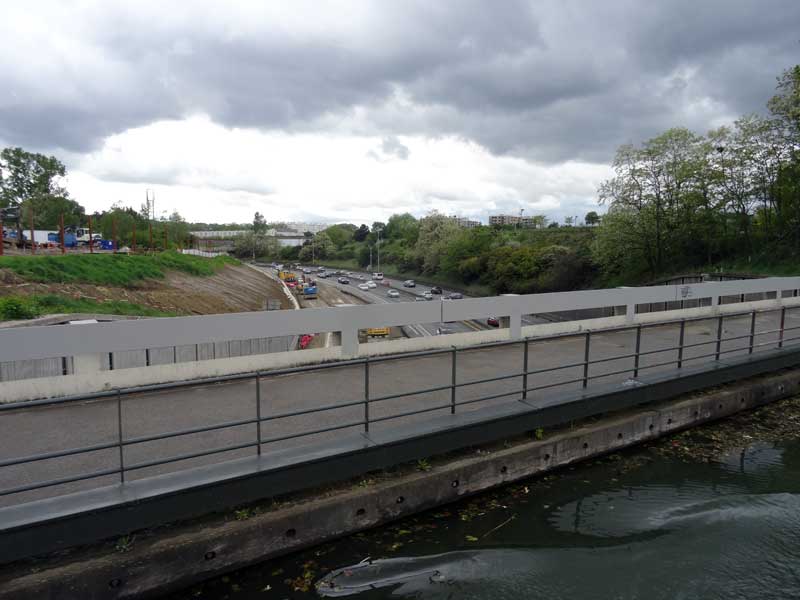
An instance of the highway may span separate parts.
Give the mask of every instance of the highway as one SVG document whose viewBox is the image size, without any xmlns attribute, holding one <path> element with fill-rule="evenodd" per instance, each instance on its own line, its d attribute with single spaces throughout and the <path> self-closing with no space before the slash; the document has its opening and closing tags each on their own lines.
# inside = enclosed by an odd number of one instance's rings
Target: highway
<svg viewBox="0 0 800 600">
<path fill-rule="evenodd" d="M 377 287 L 367 291 L 359 290 L 361 294 L 371 299 L 373 303 L 404 302 L 415 301 L 419 298 L 424 298 L 423 294 L 431 291 L 431 286 L 419 283 L 412 288 L 403 286 L 404 281 L 385 276 L 382 282 L 376 280 Z M 440 331 L 445 334 L 485 330 L 491 328 L 485 322 L 467 321 L 442 323 L 428 323 L 409 326 L 405 328 L 410 337 L 424 337 L 438 335 Z M 366 282 L 372 280 L 372 274 L 367 272 L 353 271 L 345 271 L 346 275 L 350 280 L 350 284 L 340 284 L 337 280 L 338 275 L 316 280 L 323 285 L 331 285 L 346 291 Z M 459 300 L 450 300 L 446 297 L 455 291 L 442 287 L 442 294 L 433 294 L 433 302 L 442 301 L 451 301 L 456 302 Z M 524 320 L 526 324 L 542 323 L 547 321 L 533 317 L 528 317 Z M 397 298 L 392 298 L 387 295 L 389 289 L 397 290 L 401 295 Z M 303 265 L 300 269 L 312 269 L 312 275 L 317 272 L 318 266 Z M 326 268 L 330 272 L 334 272 L 340 269 Z"/>
</svg>

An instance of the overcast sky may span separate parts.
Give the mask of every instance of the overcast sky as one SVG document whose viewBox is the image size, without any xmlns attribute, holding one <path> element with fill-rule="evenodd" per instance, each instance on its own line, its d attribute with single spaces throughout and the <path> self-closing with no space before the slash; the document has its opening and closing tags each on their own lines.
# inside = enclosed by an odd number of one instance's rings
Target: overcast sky
<svg viewBox="0 0 800 600">
<path fill-rule="evenodd" d="M 0 144 L 58 155 L 69 167 L 68 190 L 89 210 L 102 210 L 117 201 L 139 208 L 148 187 L 156 192 L 157 209 L 178 210 L 191 221 L 249 221 L 256 210 L 271 220 L 372 222 L 406 210 L 420 217 L 431 210 L 480 218 L 499 212 L 543 213 L 558 220 L 596 208 L 596 186 L 610 174 L 609 164 L 619 144 L 639 142 L 672 126 L 686 126 L 702 133 L 748 112 L 762 112 L 781 71 L 800 62 L 800 0 L 577 1 L 336 1 L 119 2 L 3 1 L 0 23 Z"/>
</svg>

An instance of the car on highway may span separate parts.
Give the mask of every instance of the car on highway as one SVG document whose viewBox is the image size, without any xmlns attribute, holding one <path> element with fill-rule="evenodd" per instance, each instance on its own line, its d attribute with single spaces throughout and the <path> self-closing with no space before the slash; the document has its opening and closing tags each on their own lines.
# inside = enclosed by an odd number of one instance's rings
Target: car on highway
<svg viewBox="0 0 800 600">
<path fill-rule="evenodd" d="M 373 289 L 377 288 L 377 284 L 373 281 L 369 280 L 370 281 L 366 281 L 365 285 L 367 285 L 369 289 Z"/>
<path fill-rule="evenodd" d="M 350 282 L 350 280 L 348 278 L 344 277 L 338 277 L 337 281 L 341 284 L 349 284 Z"/>
<path fill-rule="evenodd" d="M 379 272 L 374 272 L 372 276 L 374 280 L 378 280 L 379 281 L 384 279 L 384 277 L 383 273 Z"/>
<path fill-rule="evenodd" d="M 432 292 L 428 291 L 424 292 L 423 292 L 422 296 L 424 299 L 425 300 L 431 300 L 433 299 L 433 295 Z"/>
<path fill-rule="evenodd" d="M 499 327 L 500 323 L 499 324 L 499 319 L 496 317 L 491 317 L 487 318 L 487 325 L 491 326 L 492 327 Z"/>
<path fill-rule="evenodd" d="M 358 288 L 363 291 L 367 291 L 370 289 L 368 285 L 365 283 L 363 283 L 358 285 Z"/>
<path fill-rule="evenodd" d="M 403 286 L 408 288 L 412 288 L 416 287 L 416 284 L 414 280 L 413 280 L 410 279 L 403 282 Z"/>
<path fill-rule="evenodd" d="M 430 293 L 433 294 L 437 294 L 441 295 L 443 292 L 441 287 L 437 286 L 433 286 L 432 288 L 431 286 Z"/>
<path fill-rule="evenodd" d="M 304 274 L 311 274 L 312 272 L 313 271 L 309 268 L 304 268 L 303 271 Z"/>
<path fill-rule="evenodd" d="M 391 289 L 387 291 L 387 296 L 391 298 L 399 298 L 400 295 L 398 291 L 396 290 Z"/>
<path fill-rule="evenodd" d="M 449 294 L 448 293 L 447 299 L 453 300 L 458 299 L 463 299 L 463 294 L 462 294 L 458 292 L 453 292 Z"/>
<path fill-rule="evenodd" d="M 443 324 L 437 328 L 436 334 L 439 335 L 443 335 L 453 333 L 452 329 Z"/>
<path fill-rule="evenodd" d="M 419 297 L 415 297 L 415 302 L 425 302 L 429 299 L 427 299 L 423 297 L 417 296 Z"/>
</svg>

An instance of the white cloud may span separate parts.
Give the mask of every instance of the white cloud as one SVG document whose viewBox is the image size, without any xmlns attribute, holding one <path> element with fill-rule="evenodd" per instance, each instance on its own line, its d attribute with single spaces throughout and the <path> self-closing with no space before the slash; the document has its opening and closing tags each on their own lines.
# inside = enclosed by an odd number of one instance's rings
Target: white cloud
<svg viewBox="0 0 800 600">
<path fill-rule="evenodd" d="M 249 221 L 256 210 L 265 213 L 270 220 L 296 220 L 305 219 L 364 222 L 386 219 L 391 213 L 408 211 L 420 216 L 431 210 L 482 218 L 496 212 L 546 213 L 552 218 L 584 213 L 594 207 L 597 184 L 611 174 L 608 167 L 577 162 L 541 166 L 519 158 L 496 156 L 476 143 L 454 137 L 401 136 L 392 139 L 391 148 L 404 148 L 402 161 L 389 154 L 389 160 L 375 161 L 369 154 L 386 146 L 386 139 L 377 136 L 309 133 L 294 134 L 222 127 L 203 115 L 182 120 L 162 121 L 109 137 L 100 149 L 78 158 L 70 172 L 67 187 L 89 210 L 103 210 L 116 200 L 138 208 L 148 188 L 155 190 L 160 211 L 176 209 L 189 220 L 218 222 Z"/>
</svg>

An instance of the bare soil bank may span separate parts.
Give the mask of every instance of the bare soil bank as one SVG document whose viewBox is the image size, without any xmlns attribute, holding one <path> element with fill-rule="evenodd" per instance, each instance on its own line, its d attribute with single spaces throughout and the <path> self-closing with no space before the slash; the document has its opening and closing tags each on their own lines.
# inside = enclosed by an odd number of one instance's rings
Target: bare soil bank
<svg viewBox="0 0 800 600">
<path fill-rule="evenodd" d="M 26 282 L 8 270 L 0 269 L 0 296 L 15 295 L 56 294 L 77 298 L 87 298 L 101 302 L 111 300 L 126 301 L 160 310 L 192 315 L 253 311 L 264 309 L 267 298 L 280 300 L 282 309 L 291 308 L 279 285 L 265 275 L 243 265 L 236 266 L 228 265 L 213 275 L 204 277 L 191 276 L 183 273 L 170 272 L 164 280 L 149 280 L 131 287 L 102 286 L 90 284 L 55 284 Z"/>
</svg>

